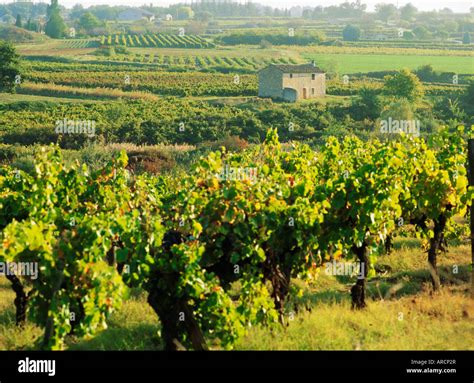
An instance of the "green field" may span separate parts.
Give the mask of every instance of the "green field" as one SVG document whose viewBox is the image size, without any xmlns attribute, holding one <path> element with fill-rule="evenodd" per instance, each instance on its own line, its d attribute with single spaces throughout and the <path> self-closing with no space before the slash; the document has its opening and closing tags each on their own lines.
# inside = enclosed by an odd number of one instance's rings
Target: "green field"
<svg viewBox="0 0 474 383">
<path fill-rule="evenodd" d="M 388 70 L 395 70 L 404 68 L 415 69 L 421 66 L 429 64 L 437 71 L 448 72 L 452 72 L 460 74 L 474 74 L 474 57 L 450 56 L 426 56 L 404 55 L 350 54 L 319 54 L 309 53 L 302 56 L 307 60 L 315 60 L 318 65 L 329 72 L 348 73 L 359 73 Z"/>
</svg>

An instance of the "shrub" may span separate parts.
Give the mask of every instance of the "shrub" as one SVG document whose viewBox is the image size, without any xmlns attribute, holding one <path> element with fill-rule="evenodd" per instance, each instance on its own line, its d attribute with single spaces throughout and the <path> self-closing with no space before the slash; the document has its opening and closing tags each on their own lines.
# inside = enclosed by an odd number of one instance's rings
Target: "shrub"
<svg viewBox="0 0 474 383">
<path fill-rule="evenodd" d="M 360 39 L 361 33 L 360 28 L 357 27 L 352 25 L 347 25 L 343 30 L 342 34 L 345 41 L 357 41 Z"/>
<path fill-rule="evenodd" d="M 384 91 L 386 95 L 397 97 L 402 97 L 412 102 L 416 101 L 423 96 L 424 93 L 422 85 L 418 77 L 409 70 L 407 69 L 402 69 L 392 76 L 386 76 L 384 79 Z"/>
<path fill-rule="evenodd" d="M 471 44 L 471 37 L 469 32 L 465 32 L 463 36 L 463 44 Z"/>
</svg>

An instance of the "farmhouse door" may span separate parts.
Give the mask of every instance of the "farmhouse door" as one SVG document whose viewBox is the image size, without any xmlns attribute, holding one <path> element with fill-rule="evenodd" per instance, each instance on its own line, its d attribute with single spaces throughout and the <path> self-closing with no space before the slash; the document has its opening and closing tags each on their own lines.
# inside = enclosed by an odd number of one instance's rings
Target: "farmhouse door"
<svg viewBox="0 0 474 383">
<path fill-rule="evenodd" d="M 303 88 L 303 99 L 307 99 L 308 98 L 308 94 L 306 93 L 308 93 L 308 89 L 307 88 Z"/>
</svg>

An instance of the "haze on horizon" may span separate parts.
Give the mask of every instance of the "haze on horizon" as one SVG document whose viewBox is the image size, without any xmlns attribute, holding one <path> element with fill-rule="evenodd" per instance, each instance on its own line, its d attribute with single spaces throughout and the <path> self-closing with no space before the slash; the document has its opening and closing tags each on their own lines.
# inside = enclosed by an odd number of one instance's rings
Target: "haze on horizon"
<svg viewBox="0 0 474 383">
<path fill-rule="evenodd" d="M 455 12 L 469 12 L 469 8 L 474 7 L 474 0 L 382 0 L 362 0 L 362 4 L 367 4 L 368 11 L 373 11 L 375 4 L 382 3 L 391 3 L 400 6 L 410 3 L 422 11 L 426 11 L 439 10 L 445 8 L 449 8 Z M 147 4 L 152 4 L 155 6 L 166 6 L 176 3 L 191 3 L 191 0 L 59 0 L 60 4 L 69 8 L 76 4 L 81 4 L 85 7 L 93 5 L 125 5 L 138 7 Z M 320 5 L 325 6 L 342 4 L 347 1 L 352 2 L 356 0 L 262 0 L 254 0 L 253 2 L 280 8 L 290 8 L 294 6 L 309 6 L 314 7 Z M 0 4 L 10 3 L 14 2 L 14 0 L 0 0 Z M 42 2 L 49 3 L 49 0 L 33 0 L 34 3 Z M 245 0 L 236 1 L 241 2 L 245 2 Z"/>
</svg>

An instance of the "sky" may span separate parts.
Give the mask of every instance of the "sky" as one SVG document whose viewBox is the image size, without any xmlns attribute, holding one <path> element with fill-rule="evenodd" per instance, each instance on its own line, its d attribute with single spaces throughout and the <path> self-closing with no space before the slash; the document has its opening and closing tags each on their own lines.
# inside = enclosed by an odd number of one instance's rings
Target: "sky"
<svg viewBox="0 0 474 383">
<path fill-rule="evenodd" d="M 362 3 L 368 4 L 368 10 L 373 10 L 374 5 L 378 3 L 392 3 L 401 6 L 409 2 L 416 6 L 419 10 L 427 10 L 440 9 L 447 7 L 456 12 L 468 12 L 470 7 L 474 7 L 474 0 L 385 0 L 362 0 Z M 69 8 L 75 4 L 79 3 L 86 7 L 90 5 L 106 4 L 111 5 L 121 5 L 140 6 L 144 4 L 152 4 L 158 6 L 166 6 L 172 3 L 192 2 L 189 0 L 59 0 L 59 3 Z M 343 3 L 345 0 L 252 0 L 255 2 L 270 6 L 283 8 L 288 7 L 288 8 L 296 5 L 309 6 L 313 7 L 319 5 L 325 6 Z M 13 0 L 0 0 L 0 3 L 11 3 Z M 35 2 L 49 2 L 49 0 L 32 0 Z M 351 2 L 356 0 L 347 0 Z M 244 0 L 239 1 L 244 3 Z"/>
</svg>

